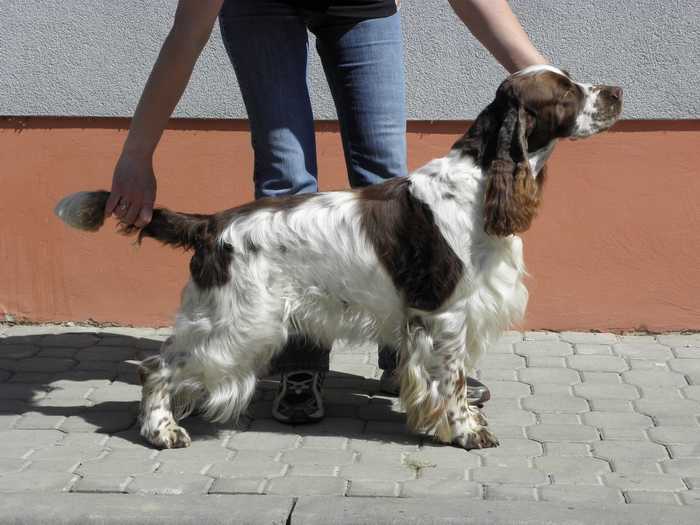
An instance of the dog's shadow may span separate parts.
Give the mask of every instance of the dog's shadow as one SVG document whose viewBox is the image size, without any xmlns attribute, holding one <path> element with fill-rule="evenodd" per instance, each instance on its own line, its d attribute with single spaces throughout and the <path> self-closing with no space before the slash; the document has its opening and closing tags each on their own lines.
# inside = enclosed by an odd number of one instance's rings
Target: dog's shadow
<svg viewBox="0 0 700 525">
<path fill-rule="evenodd" d="M 139 436 L 137 425 L 140 391 L 136 361 L 158 353 L 162 341 L 157 338 L 141 338 L 104 331 L 97 334 L 90 332 L 12 336 L 0 338 L 0 416 L 17 416 L 6 430 L 18 429 L 37 430 L 57 429 L 69 433 L 90 433 L 107 435 L 146 447 L 151 446 Z M 326 416 L 322 422 L 302 425 L 286 425 L 271 419 L 272 401 L 278 386 L 278 377 L 260 379 L 254 398 L 245 415 L 235 422 L 211 423 L 198 416 L 189 417 L 181 423 L 190 433 L 194 441 L 220 438 L 231 430 L 291 434 L 302 436 L 333 436 L 419 445 L 425 437 L 409 433 L 405 425 L 405 415 L 399 410 L 397 399 L 380 394 L 378 380 L 331 370 L 326 379 L 323 393 Z"/>
</svg>

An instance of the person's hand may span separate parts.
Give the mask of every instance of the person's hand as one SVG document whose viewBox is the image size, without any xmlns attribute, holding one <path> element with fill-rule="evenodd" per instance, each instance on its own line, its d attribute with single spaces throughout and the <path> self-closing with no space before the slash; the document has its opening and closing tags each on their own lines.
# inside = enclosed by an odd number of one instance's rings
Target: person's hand
<svg viewBox="0 0 700 525">
<path fill-rule="evenodd" d="M 151 156 L 140 157 L 122 153 L 116 165 L 113 177 L 111 193 L 105 208 L 105 216 L 108 217 L 113 213 L 123 225 L 143 228 L 151 221 L 157 186 L 156 180 L 153 169 Z"/>
</svg>

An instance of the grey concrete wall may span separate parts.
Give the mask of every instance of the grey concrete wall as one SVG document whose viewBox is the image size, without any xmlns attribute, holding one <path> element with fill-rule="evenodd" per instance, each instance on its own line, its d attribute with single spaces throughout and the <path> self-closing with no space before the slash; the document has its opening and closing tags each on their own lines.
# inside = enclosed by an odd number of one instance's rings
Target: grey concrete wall
<svg viewBox="0 0 700 525">
<path fill-rule="evenodd" d="M 0 115 L 103 116 L 129 116 L 133 111 L 143 84 L 172 21 L 176 0 L 122 0 L 115 2 L 88 0 L 1 0 L 0 5 Z M 579 80 L 621 84 L 626 90 L 626 118 L 700 118 L 700 2 L 696 0 L 512 0 L 513 7 L 538 48 L 556 64 L 566 68 Z M 504 72 L 460 23 L 445 0 L 404 0 L 402 10 L 406 47 L 409 115 L 411 119 L 471 119 L 490 99 Z M 200 61 L 176 115 L 183 117 L 245 118 L 245 112 L 230 64 L 225 54 L 217 27 Z M 314 55 L 309 77 L 316 118 L 327 119 L 336 117 L 319 62 Z"/>
</svg>

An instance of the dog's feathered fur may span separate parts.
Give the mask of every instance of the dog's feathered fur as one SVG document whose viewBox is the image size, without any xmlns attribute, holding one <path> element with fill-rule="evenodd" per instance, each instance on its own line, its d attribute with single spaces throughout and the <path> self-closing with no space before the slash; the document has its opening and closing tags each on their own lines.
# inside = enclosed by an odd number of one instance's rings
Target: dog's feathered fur
<svg viewBox="0 0 700 525">
<path fill-rule="evenodd" d="M 400 349 L 401 397 L 411 428 L 435 434 L 439 440 L 468 448 L 497 445 L 477 407 L 466 404 L 466 377 L 482 354 L 508 326 L 522 317 L 527 301 L 521 239 L 513 234 L 529 228 L 540 200 L 544 164 L 558 137 L 585 137 L 610 126 L 621 112 L 620 89 L 576 83 L 555 67 L 537 66 L 512 75 L 500 86 L 495 99 L 479 116 L 472 127 L 444 158 L 436 159 L 405 178 L 354 191 L 314 194 L 259 201 L 213 215 L 183 214 L 157 208 L 151 223 L 139 232 L 139 238 L 148 237 L 193 251 L 190 282 L 185 287 L 172 338 L 164 345 L 159 357 L 143 363 L 142 435 L 159 447 L 173 447 L 189 445 L 189 436 L 176 422 L 197 404 L 211 420 L 223 420 L 240 415 L 251 399 L 256 381 L 291 334 L 301 334 L 329 346 L 335 338 L 376 341 Z M 100 228 L 107 192 L 83 192 L 66 197 L 57 207 L 57 214 L 70 225 L 90 230 Z"/>
</svg>

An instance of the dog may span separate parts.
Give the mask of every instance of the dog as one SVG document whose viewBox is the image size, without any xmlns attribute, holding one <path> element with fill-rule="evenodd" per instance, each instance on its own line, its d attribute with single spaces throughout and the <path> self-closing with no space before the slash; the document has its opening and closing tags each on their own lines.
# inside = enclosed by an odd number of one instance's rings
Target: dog
<svg viewBox="0 0 700 525">
<path fill-rule="evenodd" d="M 528 299 L 521 241 L 517 234 L 528 230 L 540 204 L 546 163 L 559 138 L 585 138 L 611 127 L 622 111 L 622 88 L 574 82 L 567 72 L 551 66 L 532 66 L 511 75 L 499 86 L 494 99 L 444 157 L 432 161 L 406 177 L 355 190 L 263 199 L 212 215 L 190 214 L 155 208 L 152 221 L 137 232 L 126 226 L 126 233 L 138 233 L 138 242 L 148 236 L 165 244 L 193 251 L 190 281 L 185 285 L 172 336 L 157 355 L 140 363 L 143 388 L 140 418 L 140 434 L 158 448 L 187 447 L 191 442 L 188 432 L 177 423 L 197 407 L 208 420 L 221 421 L 240 416 L 252 398 L 257 380 L 291 335 L 302 335 L 329 347 L 336 338 L 392 345 L 399 352 L 400 398 L 412 430 L 433 435 L 439 441 L 468 449 L 498 446 L 479 407 L 466 402 L 466 376 L 503 331 L 523 317 Z M 68 225 L 87 231 L 102 227 L 108 191 L 77 192 L 62 199 L 55 213 Z"/>
</svg>

